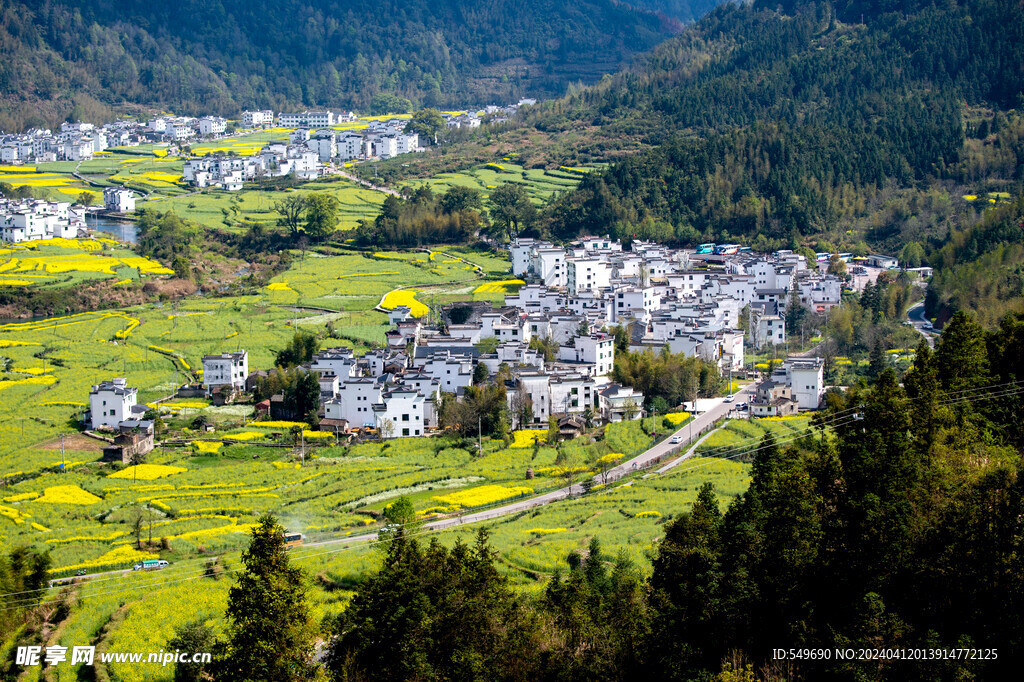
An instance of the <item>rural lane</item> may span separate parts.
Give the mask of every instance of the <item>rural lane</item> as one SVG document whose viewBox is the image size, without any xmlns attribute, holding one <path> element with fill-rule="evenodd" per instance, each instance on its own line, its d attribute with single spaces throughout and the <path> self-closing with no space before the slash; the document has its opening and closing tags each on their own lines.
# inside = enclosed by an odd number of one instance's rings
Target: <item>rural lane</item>
<svg viewBox="0 0 1024 682">
<path fill-rule="evenodd" d="M 718 420 L 727 416 L 737 403 L 749 401 L 754 392 L 754 384 L 749 384 L 734 394 L 734 402 L 727 403 L 724 398 L 697 401 L 699 409 L 704 404 L 708 409 L 672 433 L 667 438 L 636 456 L 593 478 L 595 484 L 612 482 L 636 471 L 652 466 L 667 457 L 683 451 L 693 443 L 699 442 Z M 584 493 L 582 484 L 576 483 L 537 496 L 489 509 L 423 524 L 422 529 L 441 530 L 498 518 L 523 512 Z M 376 532 L 304 543 L 304 547 L 325 547 L 339 545 L 347 546 L 377 540 Z M 132 569 L 119 569 L 112 571 L 92 573 L 87 575 L 62 578 L 51 581 L 51 586 L 76 580 L 132 573 Z M 693 453 L 687 453 L 683 458 L 659 469 L 658 473 L 670 470 L 676 463 L 690 457 Z M 677 444 L 672 444 L 671 439 L 677 435 L 683 440 Z"/>
</svg>

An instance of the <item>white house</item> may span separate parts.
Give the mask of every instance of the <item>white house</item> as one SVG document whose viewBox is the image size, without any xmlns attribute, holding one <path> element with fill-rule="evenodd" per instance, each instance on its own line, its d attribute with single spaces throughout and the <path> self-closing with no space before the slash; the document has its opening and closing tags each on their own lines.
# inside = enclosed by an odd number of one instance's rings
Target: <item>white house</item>
<svg viewBox="0 0 1024 682">
<path fill-rule="evenodd" d="M 120 187 L 108 187 L 103 190 L 104 207 L 109 211 L 124 213 L 128 213 L 134 211 L 136 206 L 136 200 L 132 191 L 128 189 Z"/>
<path fill-rule="evenodd" d="M 783 363 L 788 377 L 793 399 L 799 403 L 800 409 L 814 410 L 818 408 L 825 391 L 823 372 L 824 362 L 822 358 L 816 357 L 806 358 L 789 358 Z"/>
<path fill-rule="evenodd" d="M 242 127 L 247 128 L 262 127 L 272 125 L 273 121 L 273 112 L 269 110 L 262 110 L 260 111 L 245 111 L 242 113 L 241 120 Z"/>
<path fill-rule="evenodd" d="M 113 380 L 92 386 L 90 393 L 90 413 L 92 429 L 107 428 L 116 428 L 121 422 L 130 418 L 137 401 L 137 389 L 128 387 L 125 378 L 114 378 Z"/>
<path fill-rule="evenodd" d="M 399 437 L 420 436 L 425 434 L 426 422 L 425 397 L 415 388 L 396 387 L 382 394 L 380 403 L 373 404 L 373 412 L 379 435 L 383 437 Z"/>
<path fill-rule="evenodd" d="M 359 378 L 339 381 L 335 398 L 324 402 L 325 417 L 329 419 L 342 419 L 347 421 L 352 427 L 375 426 L 373 406 L 380 402 L 383 390 L 381 385 L 374 379 L 368 378 Z"/>
<path fill-rule="evenodd" d="M 558 358 L 570 362 L 588 363 L 594 367 L 593 376 L 604 376 L 610 373 L 614 367 L 614 338 L 605 334 L 594 334 L 574 337 L 572 346 L 560 346 Z"/>
<path fill-rule="evenodd" d="M 609 422 L 617 422 L 632 419 L 642 419 L 644 397 L 642 392 L 638 392 L 632 388 L 613 383 L 598 392 L 598 402 L 602 418 Z"/>
<path fill-rule="evenodd" d="M 202 361 L 203 367 L 203 383 L 210 395 L 223 386 L 231 386 L 235 392 L 244 390 L 248 373 L 248 358 L 247 351 L 204 356 Z"/>
<path fill-rule="evenodd" d="M 202 117 L 198 122 L 200 135 L 205 136 L 210 136 L 223 134 L 226 129 L 226 123 L 225 119 L 218 117 Z"/>
</svg>

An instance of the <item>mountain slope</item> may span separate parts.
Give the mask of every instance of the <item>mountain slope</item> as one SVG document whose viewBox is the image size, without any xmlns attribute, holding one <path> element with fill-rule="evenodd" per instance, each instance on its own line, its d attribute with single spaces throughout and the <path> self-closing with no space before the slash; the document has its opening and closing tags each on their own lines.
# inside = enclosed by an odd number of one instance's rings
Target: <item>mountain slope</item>
<svg viewBox="0 0 1024 682">
<path fill-rule="evenodd" d="M 44 119 L 63 118 L 75 97 L 87 113 L 125 102 L 167 107 L 183 113 L 234 113 L 243 107 L 325 106 L 366 108 L 379 92 L 393 93 L 423 104 L 446 106 L 503 102 L 525 95 L 557 96 L 570 81 L 593 82 L 677 31 L 679 22 L 611 0 L 583 0 L 571 3 L 546 0 L 522 4 L 513 0 L 475 3 L 464 0 L 187 0 L 157 4 L 142 0 L 57 0 L 43 4 L 21 0 L 0 0 L 0 92 L 9 115 L 3 127 L 28 121 L 32 110 L 42 110 Z"/>
<path fill-rule="evenodd" d="M 1005 191 L 1021 181 L 1024 150 L 1019 139 L 1002 148 L 984 139 L 997 112 L 1024 104 L 1024 15 L 1011 3 L 988 0 L 965 0 L 958 3 L 899 3 L 909 11 L 889 13 L 884 2 L 842 4 L 836 14 L 826 5 L 789 3 L 789 12 L 734 6 L 721 7 L 620 74 L 533 112 L 529 122 L 544 131 L 593 130 L 606 152 L 615 145 L 654 147 L 588 179 L 554 208 L 551 229 L 559 237 L 618 229 L 622 234 L 684 240 L 755 238 L 786 244 L 805 234 L 840 240 L 852 226 L 879 245 L 890 247 L 924 236 L 925 226 L 907 227 L 907 214 L 892 220 L 882 209 L 891 200 L 918 202 L 895 213 L 917 213 L 935 235 L 950 227 L 949 195 L 961 185 L 974 183 L 980 189 Z M 934 197 L 908 196 L 909 191 L 938 193 Z"/>
</svg>

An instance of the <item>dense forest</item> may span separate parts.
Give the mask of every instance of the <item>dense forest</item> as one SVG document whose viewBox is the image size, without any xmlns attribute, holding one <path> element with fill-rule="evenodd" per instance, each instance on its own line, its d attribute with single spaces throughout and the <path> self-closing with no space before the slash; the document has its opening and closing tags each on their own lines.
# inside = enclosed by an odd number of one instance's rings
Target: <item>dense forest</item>
<svg viewBox="0 0 1024 682">
<path fill-rule="evenodd" d="M 986 326 L 992 326 L 1007 312 L 1024 310 L 1024 211 L 1024 197 L 1019 197 L 1014 203 L 993 208 L 975 225 L 961 231 L 954 231 L 945 243 L 930 254 L 928 259 L 935 269 L 926 300 L 926 313 L 933 318 L 946 319 L 959 310 L 972 311 Z"/>
<path fill-rule="evenodd" d="M 828 4 L 771 2 L 722 6 L 627 70 L 532 111 L 523 122 L 548 133 L 589 130 L 591 141 L 585 152 L 595 159 L 621 149 L 646 149 L 585 180 L 553 206 L 549 215 L 549 232 L 562 239 L 589 232 L 693 242 L 699 240 L 748 241 L 760 236 L 769 245 L 786 245 L 805 237 L 841 240 L 865 234 L 875 247 L 896 250 L 908 240 L 944 239 L 949 229 L 963 228 L 959 216 L 969 212 L 959 194 L 993 191 L 1019 193 L 1024 175 L 1024 143 L 1017 109 L 1024 103 L 1024 15 L 1014 3 L 987 0 L 938 3 L 841 3 L 835 10 Z"/>
<path fill-rule="evenodd" d="M 245 106 L 280 109 L 308 105 L 371 109 L 376 95 L 386 93 L 429 106 L 459 107 L 514 101 L 520 96 L 558 96 L 569 82 L 593 82 L 679 30 L 679 20 L 611 0 L 472 3 L 467 1 L 323 0 L 185 0 L 169 4 L 138 0 L 57 0 L 47 3 L 1 0 L 0 11 L 0 85 L 4 112 L 0 128 L 8 129 L 61 120 L 73 110 L 86 119 L 110 115 L 110 107 L 125 103 L 169 108 L 181 114 L 235 114 Z"/>
</svg>

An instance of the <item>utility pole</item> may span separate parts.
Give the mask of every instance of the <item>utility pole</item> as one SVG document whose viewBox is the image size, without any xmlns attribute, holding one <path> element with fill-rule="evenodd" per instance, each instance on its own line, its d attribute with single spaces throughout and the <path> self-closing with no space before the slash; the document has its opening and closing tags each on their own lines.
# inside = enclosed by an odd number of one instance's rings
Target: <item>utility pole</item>
<svg viewBox="0 0 1024 682">
<path fill-rule="evenodd" d="M 478 456 L 482 456 L 482 418 L 478 413 Z"/>
</svg>

